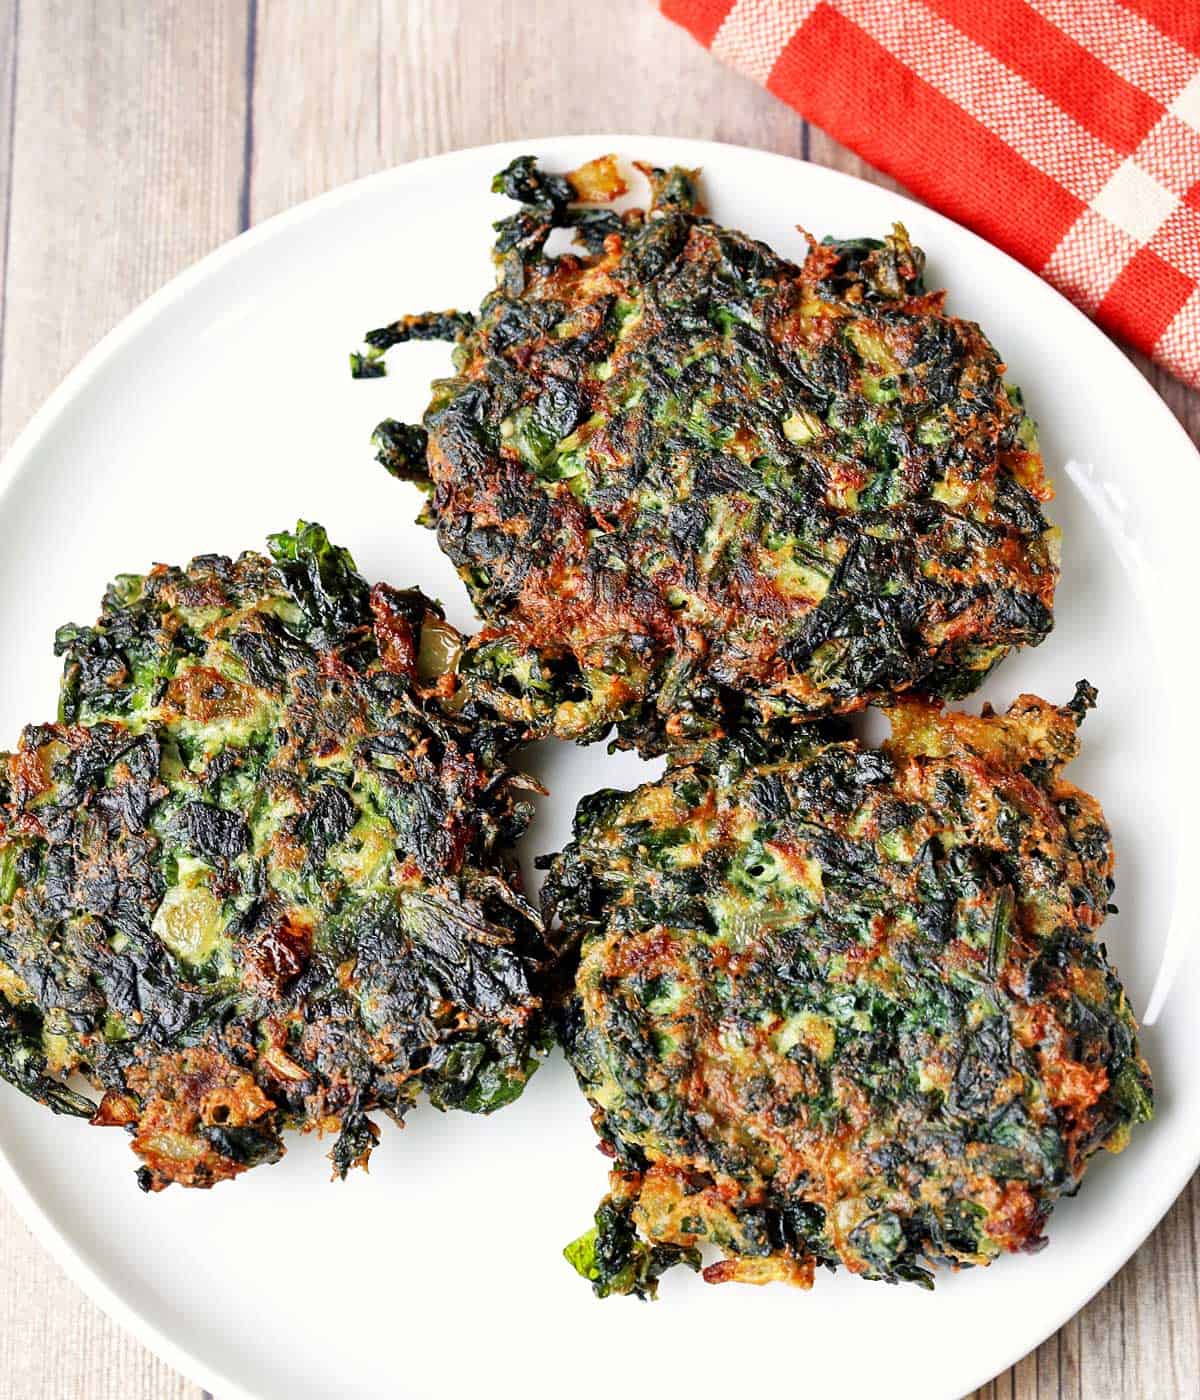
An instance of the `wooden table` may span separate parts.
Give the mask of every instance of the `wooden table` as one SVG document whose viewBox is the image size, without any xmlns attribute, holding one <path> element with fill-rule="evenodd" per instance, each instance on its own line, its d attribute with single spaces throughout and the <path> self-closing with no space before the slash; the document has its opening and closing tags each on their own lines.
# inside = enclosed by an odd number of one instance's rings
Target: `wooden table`
<svg viewBox="0 0 1200 1400">
<path fill-rule="evenodd" d="M 421 156 L 523 135 L 625 130 L 719 139 L 802 156 L 890 186 L 890 182 L 763 92 L 719 65 L 641 0 L 162 0 L 0 0 L 0 449 L 5 449 L 41 402 L 98 338 L 170 277 L 244 228 L 342 182 Z M 1080 1315 L 978 1396 L 1027 1400 L 1179 1400 L 1196 1395 L 1200 1376 L 1200 1181 L 1198 1176 L 1139 1254 Z M 60 1272 L 5 1202 L 0 1199 L 0 1400 L 200 1400 L 203 1395 L 105 1318 Z M 1141 364 L 1192 434 L 1200 441 L 1200 397 Z"/>
</svg>

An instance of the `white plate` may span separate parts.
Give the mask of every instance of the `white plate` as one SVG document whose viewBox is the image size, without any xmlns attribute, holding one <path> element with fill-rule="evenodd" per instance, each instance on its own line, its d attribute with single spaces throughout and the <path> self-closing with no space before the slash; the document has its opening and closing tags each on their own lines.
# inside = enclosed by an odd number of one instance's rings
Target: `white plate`
<svg viewBox="0 0 1200 1400">
<path fill-rule="evenodd" d="M 1104 935 L 1139 1012 L 1144 1012 L 1167 953 L 1175 985 L 1144 1045 L 1158 1083 L 1159 1115 L 1121 1158 L 1096 1163 L 1080 1196 L 1055 1212 L 1048 1251 L 940 1281 L 935 1294 L 821 1274 L 813 1291 L 710 1287 L 681 1272 L 667 1277 L 658 1304 L 595 1300 L 559 1254 L 586 1225 L 606 1179 L 583 1101 L 556 1055 L 518 1103 L 489 1120 L 418 1110 L 403 1133 L 386 1127 L 370 1173 L 333 1186 L 317 1140 L 296 1141 L 284 1162 L 207 1193 L 140 1194 L 125 1136 L 54 1117 L 0 1088 L 0 1182 L 69 1272 L 111 1313 L 224 1400 L 236 1397 L 535 1397 L 609 1400 L 616 1390 L 702 1396 L 779 1390 L 950 1400 L 1014 1362 L 1076 1311 L 1129 1257 L 1182 1189 L 1200 1157 L 1200 962 L 1191 950 L 1193 917 L 1175 893 L 1180 853 L 1196 846 L 1186 805 L 1198 788 L 1187 664 L 1200 512 L 1200 462 L 1174 418 L 1122 354 L 1054 291 L 980 239 L 918 205 L 838 173 L 748 149 L 647 137 L 607 136 L 524 142 L 421 161 L 331 193 L 237 239 L 157 294 L 94 351 L 36 417 L 9 456 L 0 508 L 0 627 L 5 675 L 0 742 L 14 744 L 21 723 L 53 714 L 58 668 L 50 649 L 55 625 L 91 619 L 109 576 L 205 551 L 238 552 L 301 517 L 322 521 L 371 577 L 418 584 L 443 599 L 455 624 L 472 623 L 465 592 L 429 534 L 412 523 L 418 497 L 373 465 L 367 439 L 378 418 L 418 416 L 429 380 L 449 362 L 444 345 L 396 349 L 387 380 L 352 383 L 345 358 L 366 328 L 407 310 L 473 305 L 490 284 L 489 225 L 506 207 L 487 191 L 491 174 L 524 149 L 563 169 L 600 153 L 701 167 L 711 211 L 799 257 L 798 222 L 820 234 L 880 233 L 899 217 L 929 254 L 933 284 L 950 283 L 952 309 L 982 322 L 1025 389 L 1060 493 L 1052 512 L 1066 534 L 1056 631 L 1045 647 L 1007 660 L 984 692 L 999 705 L 1026 688 L 1063 700 L 1084 674 L 1101 689 L 1072 778 L 1104 799 L 1119 851 L 1119 906 Z M 653 770 L 632 757 L 558 745 L 534 756 L 554 795 L 543 804 L 527 850 L 551 850 L 564 840 L 577 796 L 600 785 L 631 785 Z"/>
</svg>

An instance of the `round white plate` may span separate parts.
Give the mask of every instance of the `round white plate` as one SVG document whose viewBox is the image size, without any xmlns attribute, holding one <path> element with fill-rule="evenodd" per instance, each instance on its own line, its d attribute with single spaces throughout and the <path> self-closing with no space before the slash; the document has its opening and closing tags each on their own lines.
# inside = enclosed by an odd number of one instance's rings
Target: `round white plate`
<svg viewBox="0 0 1200 1400">
<path fill-rule="evenodd" d="M 1080 1196 L 1055 1212 L 1047 1251 L 941 1280 L 934 1294 L 821 1274 L 813 1291 L 708 1286 L 683 1271 L 667 1276 L 658 1304 L 595 1300 L 559 1253 L 587 1224 L 606 1181 L 583 1101 L 557 1053 L 518 1103 L 489 1119 L 419 1109 L 403 1133 L 386 1125 L 369 1174 L 335 1185 L 316 1139 L 296 1140 L 284 1161 L 209 1192 L 139 1193 L 125 1136 L 54 1117 L 0 1085 L 0 1182 L 63 1265 L 110 1312 L 223 1400 L 239 1397 L 539 1397 L 610 1400 L 615 1390 L 687 1396 L 777 1391 L 953 1400 L 1017 1359 L 1073 1314 L 1137 1249 L 1200 1160 L 1200 962 L 1191 951 L 1193 917 L 1175 883 L 1199 772 L 1189 724 L 1191 616 L 1200 514 L 1200 461 L 1173 417 L 1121 353 L 1047 285 L 980 239 L 918 205 L 835 172 L 753 150 L 651 137 L 601 136 L 527 142 L 467 151 L 410 165 L 338 190 L 240 237 L 160 292 L 95 349 L 34 420 L 8 457 L 0 506 L 1 743 L 14 745 L 21 723 L 53 715 L 58 668 L 50 646 L 57 623 L 91 620 L 110 576 L 207 551 L 240 552 L 301 517 L 322 521 L 370 578 L 421 586 L 443 600 L 454 623 L 471 627 L 467 595 L 429 533 L 413 524 L 419 497 L 374 465 L 367 439 L 378 418 L 419 416 L 430 378 L 447 370 L 447 346 L 398 347 L 383 381 L 351 382 L 346 357 L 364 330 L 409 310 L 475 305 L 491 281 L 489 225 L 507 206 L 488 192 L 491 174 L 525 149 L 564 170 L 600 153 L 701 167 L 711 212 L 800 257 L 799 223 L 820 235 L 878 234 L 900 218 L 929 255 L 932 285 L 949 284 L 951 310 L 982 322 L 1027 393 L 1060 494 L 1052 512 L 1066 536 L 1056 631 L 1042 648 L 1007 660 L 984 692 L 1000 706 L 1025 689 L 1062 701 L 1085 674 L 1101 689 L 1072 778 L 1103 798 L 1116 837 L 1120 912 L 1104 936 L 1140 1014 L 1158 981 L 1175 984 L 1144 1044 L 1158 1084 L 1159 1115 L 1120 1159 L 1097 1161 Z M 528 855 L 558 847 L 582 792 L 638 782 L 659 768 L 596 747 L 541 746 L 530 759 L 552 790 L 526 843 Z"/>
</svg>

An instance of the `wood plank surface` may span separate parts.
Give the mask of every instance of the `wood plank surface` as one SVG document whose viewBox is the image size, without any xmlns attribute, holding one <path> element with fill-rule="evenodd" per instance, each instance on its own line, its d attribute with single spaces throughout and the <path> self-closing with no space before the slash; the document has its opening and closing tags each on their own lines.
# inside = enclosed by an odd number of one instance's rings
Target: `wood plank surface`
<svg viewBox="0 0 1200 1400">
<path fill-rule="evenodd" d="M 642 0 L 408 0 L 0 0 L 0 449 L 7 447 L 34 410 L 86 350 L 158 285 L 242 228 L 346 180 L 443 150 L 521 136 L 594 131 L 649 131 L 743 143 L 807 158 L 897 188 L 754 85 L 724 69 Z M 1200 1385 L 1200 1181 L 1194 1180 L 1157 1231 L 1119 1276 L 1058 1334 L 976 1395 L 981 1400 L 1190 1400 Z M 171 1371 L 108 1320 L 68 1281 L 0 1199 L 0 1400 L 202 1400 L 201 1389 Z M 1139 362 L 1192 435 L 1200 443 L 1200 397 Z"/>
</svg>

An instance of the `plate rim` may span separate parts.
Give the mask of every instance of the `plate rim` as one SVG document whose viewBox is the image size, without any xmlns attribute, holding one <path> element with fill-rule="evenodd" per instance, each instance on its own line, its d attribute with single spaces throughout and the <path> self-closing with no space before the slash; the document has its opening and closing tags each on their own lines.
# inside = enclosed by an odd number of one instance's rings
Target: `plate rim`
<svg viewBox="0 0 1200 1400">
<path fill-rule="evenodd" d="M 31 416 L 0 461 L 0 516 L 14 487 L 29 471 L 42 442 L 78 396 L 133 341 L 159 317 L 210 277 L 280 234 L 376 188 L 400 183 L 434 165 L 449 171 L 487 156 L 492 160 L 546 146 L 599 145 L 621 151 L 667 143 L 674 147 L 751 156 L 798 166 L 835 185 L 868 186 L 896 202 L 898 216 L 908 211 L 936 225 L 947 225 L 1035 281 L 1067 308 L 1082 332 L 1122 358 L 1140 386 L 1141 401 L 1200 467 L 1200 452 L 1161 395 L 1116 342 L 1068 298 L 1016 258 L 962 224 L 906 193 L 884 189 L 854 175 L 796 156 L 744 144 L 657 133 L 601 132 L 529 136 L 455 149 L 401 163 L 343 183 L 289 207 L 234 235 L 178 272 L 123 317 L 91 347 Z M 252 1390 L 178 1341 L 120 1295 L 36 1199 L 11 1160 L 0 1137 L 0 1188 L 35 1238 L 93 1303 L 167 1364 L 220 1400 L 266 1400 L 268 1392 Z M 1168 1199 L 1124 1257 L 1079 1300 L 1054 1311 L 1034 1342 L 1009 1356 L 1001 1368 L 974 1374 L 969 1389 L 977 1389 L 1036 1349 L 1092 1300 L 1141 1248 L 1175 1203 L 1200 1165 L 1200 1124 Z M 1177 956 L 1176 974 L 1196 947 L 1194 935 L 1190 946 Z M 1170 946 L 1164 948 L 1163 967 L 1170 956 Z"/>
</svg>

